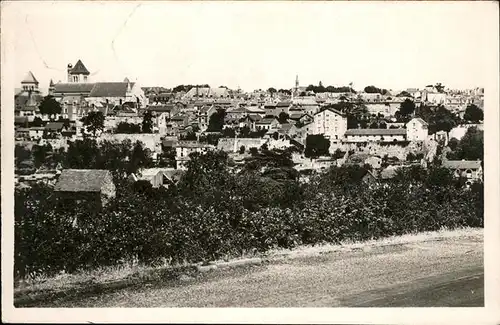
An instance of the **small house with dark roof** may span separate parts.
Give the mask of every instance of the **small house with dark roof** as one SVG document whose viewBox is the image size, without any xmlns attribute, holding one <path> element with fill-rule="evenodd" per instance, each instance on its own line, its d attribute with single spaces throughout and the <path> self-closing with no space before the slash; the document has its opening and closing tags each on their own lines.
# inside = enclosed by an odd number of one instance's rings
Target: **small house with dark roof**
<svg viewBox="0 0 500 325">
<path fill-rule="evenodd" d="M 265 117 L 260 120 L 255 122 L 255 128 L 258 130 L 263 130 L 278 129 L 280 126 L 280 124 L 276 117 Z"/>
<path fill-rule="evenodd" d="M 110 200 L 116 196 L 116 188 L 113 182 L 113 178 L 111 172 L 107 170 L 85 169 L 64 169 L 61 173 L 57 182 L 54 188 L 54 191 L 60 199 L 74 203 L 88 202 L 97 204 L 99 206 L 105 206 Z"/>
<path fill-rule="evenodd" d="M 482 181 L 483 174 L 483 170 L 482 165 L 480 160 L 443 160 L 442 167 L 446 168 L 452 171 L 454 176 L 457 178 L 461 177 L 466 179 L 466 184 L 470 186 L 473 182 Z"/>
<path fill-rule="evenodd" d="M 169 187 L 171 185 L 176 185 L 179 181 L 182 176 L 183 171 L 172 168 L 147 168 L 149 169 L 144 169 L 137 173 L 133 173 L 129 175 L 128 179 L 133 182 L 140 181 L 140 180 L 150 182 L 153 188 L 165 187 Z"/>
</svg>

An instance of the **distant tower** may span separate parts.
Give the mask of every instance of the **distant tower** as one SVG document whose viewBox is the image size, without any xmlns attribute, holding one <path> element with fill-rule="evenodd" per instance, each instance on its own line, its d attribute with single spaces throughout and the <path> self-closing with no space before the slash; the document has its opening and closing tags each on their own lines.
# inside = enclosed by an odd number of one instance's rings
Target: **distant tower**
<svg viewBox="0 0 500 325">
<path fill-rule="evenodd" d="M 21 83 L 23 90 L 28 91 L 38 91 L 38 87 L 39 83 L 31 71 L 29 71 L 21 82 Z"/>
<path fill-rule="evenodd" d="M 73 68 L 73 66 L 70 62 L 67 66 L 67 82 L 70 83 L 72 82 L 72 79 L 71 72 Z"/>
<path fill-rule="evenodd" d="M 88 81 L 88 77 L 90 73 L 84 65 L 81 60 L 78 60 L 74 67 L 73 67 L 72 63 L 68 64 L 67 69 L 68 83 L 85 83 Z"/>
<path fill-rule="evenodd" d="M 53 95 L 55 90 L 55 86 L 52 79 L 51 78 L 49 84 L 48 93 L 49 95 Z"/>
<path fill-rule="evenodd" d="M 294 98 L 294 96 L 296 96 L 298 91 L 299 83 L 299 78 L 297 74 L 296 77 L 295 82 L 295 86 L 292 90 L 291 95 L 292 101 Z"/>
</svg>

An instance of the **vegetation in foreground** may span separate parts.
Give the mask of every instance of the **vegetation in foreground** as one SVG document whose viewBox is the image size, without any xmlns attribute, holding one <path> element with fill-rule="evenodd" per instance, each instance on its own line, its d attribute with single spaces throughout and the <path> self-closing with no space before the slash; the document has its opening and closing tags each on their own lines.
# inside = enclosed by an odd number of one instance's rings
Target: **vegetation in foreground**
<svg viewBox="0 0 500 325">
<path fill-rule="evenodd" d="M 401 170 L 391 182 L 369 186 L 362 181 L 363 171 L 361 167 L 331 168 L 324 173 L 310 175 L 308 183 L 300 182 L 289 152 L 270 151 L 263 149 L 252 156 L 239 173 L 230 168 L 231 162 L 224 152 L 211 152 L 205 155 L 193 154 L 186 172 L 178 185 L 165 189 L 153 189 L 146 183 L 128 184 L 115 173 L 118 191 L 115 199 L 103 209 L 95 209 L 85 205 L 67 205 L 58 201 L 51 188 L 40 185 L 26 189 L 17 189 L 15 195 L 15 273 L 18 278 L 57 274 L 62 271 L 68 272 L 133 262 L 150 266 L 202 262 L 267 251 L 274 248 L 290 248 L 305 244 L 336 243 L 347 240 L 365 240 L 420 231 L 426 231 L 467 226 L 483 227 L 483 185 L 477 183 L 469 190 L 464 190 L 461 182 L 454 179 L 448 170 L 436 167 L 427 170 L 417 167 Z"/>
</svg>

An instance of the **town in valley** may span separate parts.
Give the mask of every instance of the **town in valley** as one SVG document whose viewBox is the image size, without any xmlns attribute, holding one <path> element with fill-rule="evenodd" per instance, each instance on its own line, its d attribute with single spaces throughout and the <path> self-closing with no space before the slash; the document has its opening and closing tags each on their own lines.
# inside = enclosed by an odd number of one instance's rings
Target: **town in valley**
<svg viewBox="0 0 500 325">
<path fill-rule="evenodd" d="M 205 85 L 180 85 L 174 88 L 155 86 L 146 87 L 125 77 L 122 81 L 91 80 L 89 71 L 81 59 L 73 64 L 67 64 L 67 80 L 51 81 L 48 89 L 41 89 L 34 73 L 28 70 L 15 94 L 16 186 L 21 187 L 40 182 L 56 186 L 60 191 L 64 191 L 65 184 L 55 185 L 58 181 L 71 183 L 71 191 L 101 191 L 78 181 L 82 177 L 106 177 L 107 173 L 90 176 L 96 172 L 91 169 L 68 168 L 62 160 L 57 161 L 60 152 L 66 152 L 73 142 L 89 137 L 99 141 L 139 141 L 150 159 L 148 163 L 127 176 L 131 182 L 142 180 L 150 183 L 153 188 L 166 187 L 179 181 L 192 152 L 225 151 L 232 161 L 234 169 L 240 169 L 253 154 L 263 148 L 270 150 L 291 150 L 293 165 L 305 181 L 310 172 L 320 172 L 332 166 L 358 165 L 365 168 L 364 182 L 381 182 L 394 176 L 397 170 L 417 165 L 425 168 L 437 159 L 443 167 L 450 169 L 456 177 L 464 177 L 466 186 L 483 179 L 482 157 L 477 156 L 453 158 L 453 151 L 469 130 L 483 133 L 484 88 L 458 90 L 448 89 L 439 83 L 414 88 L 395 90 L 368 86 L 355 90 L 352 84 L 344 86 L 302 85 L 297 75 L 289 89 L 259 89 L 250 91 Z"/>
</svg>

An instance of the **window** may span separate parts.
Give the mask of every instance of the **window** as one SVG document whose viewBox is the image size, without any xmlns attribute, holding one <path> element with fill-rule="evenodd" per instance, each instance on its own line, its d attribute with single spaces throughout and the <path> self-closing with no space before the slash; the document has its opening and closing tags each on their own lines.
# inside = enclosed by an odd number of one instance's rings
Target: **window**
<svg viewBox="0 0 500 325">
<path fill-rule="evenodd" d="M 78 82 L 78 76 L 73 76 L 73 82 Z"/>
<path fill-rule="evenodd" d="M 87 76 L 84 76 L 84 81 L 87 82 Z"/>
</svg>

